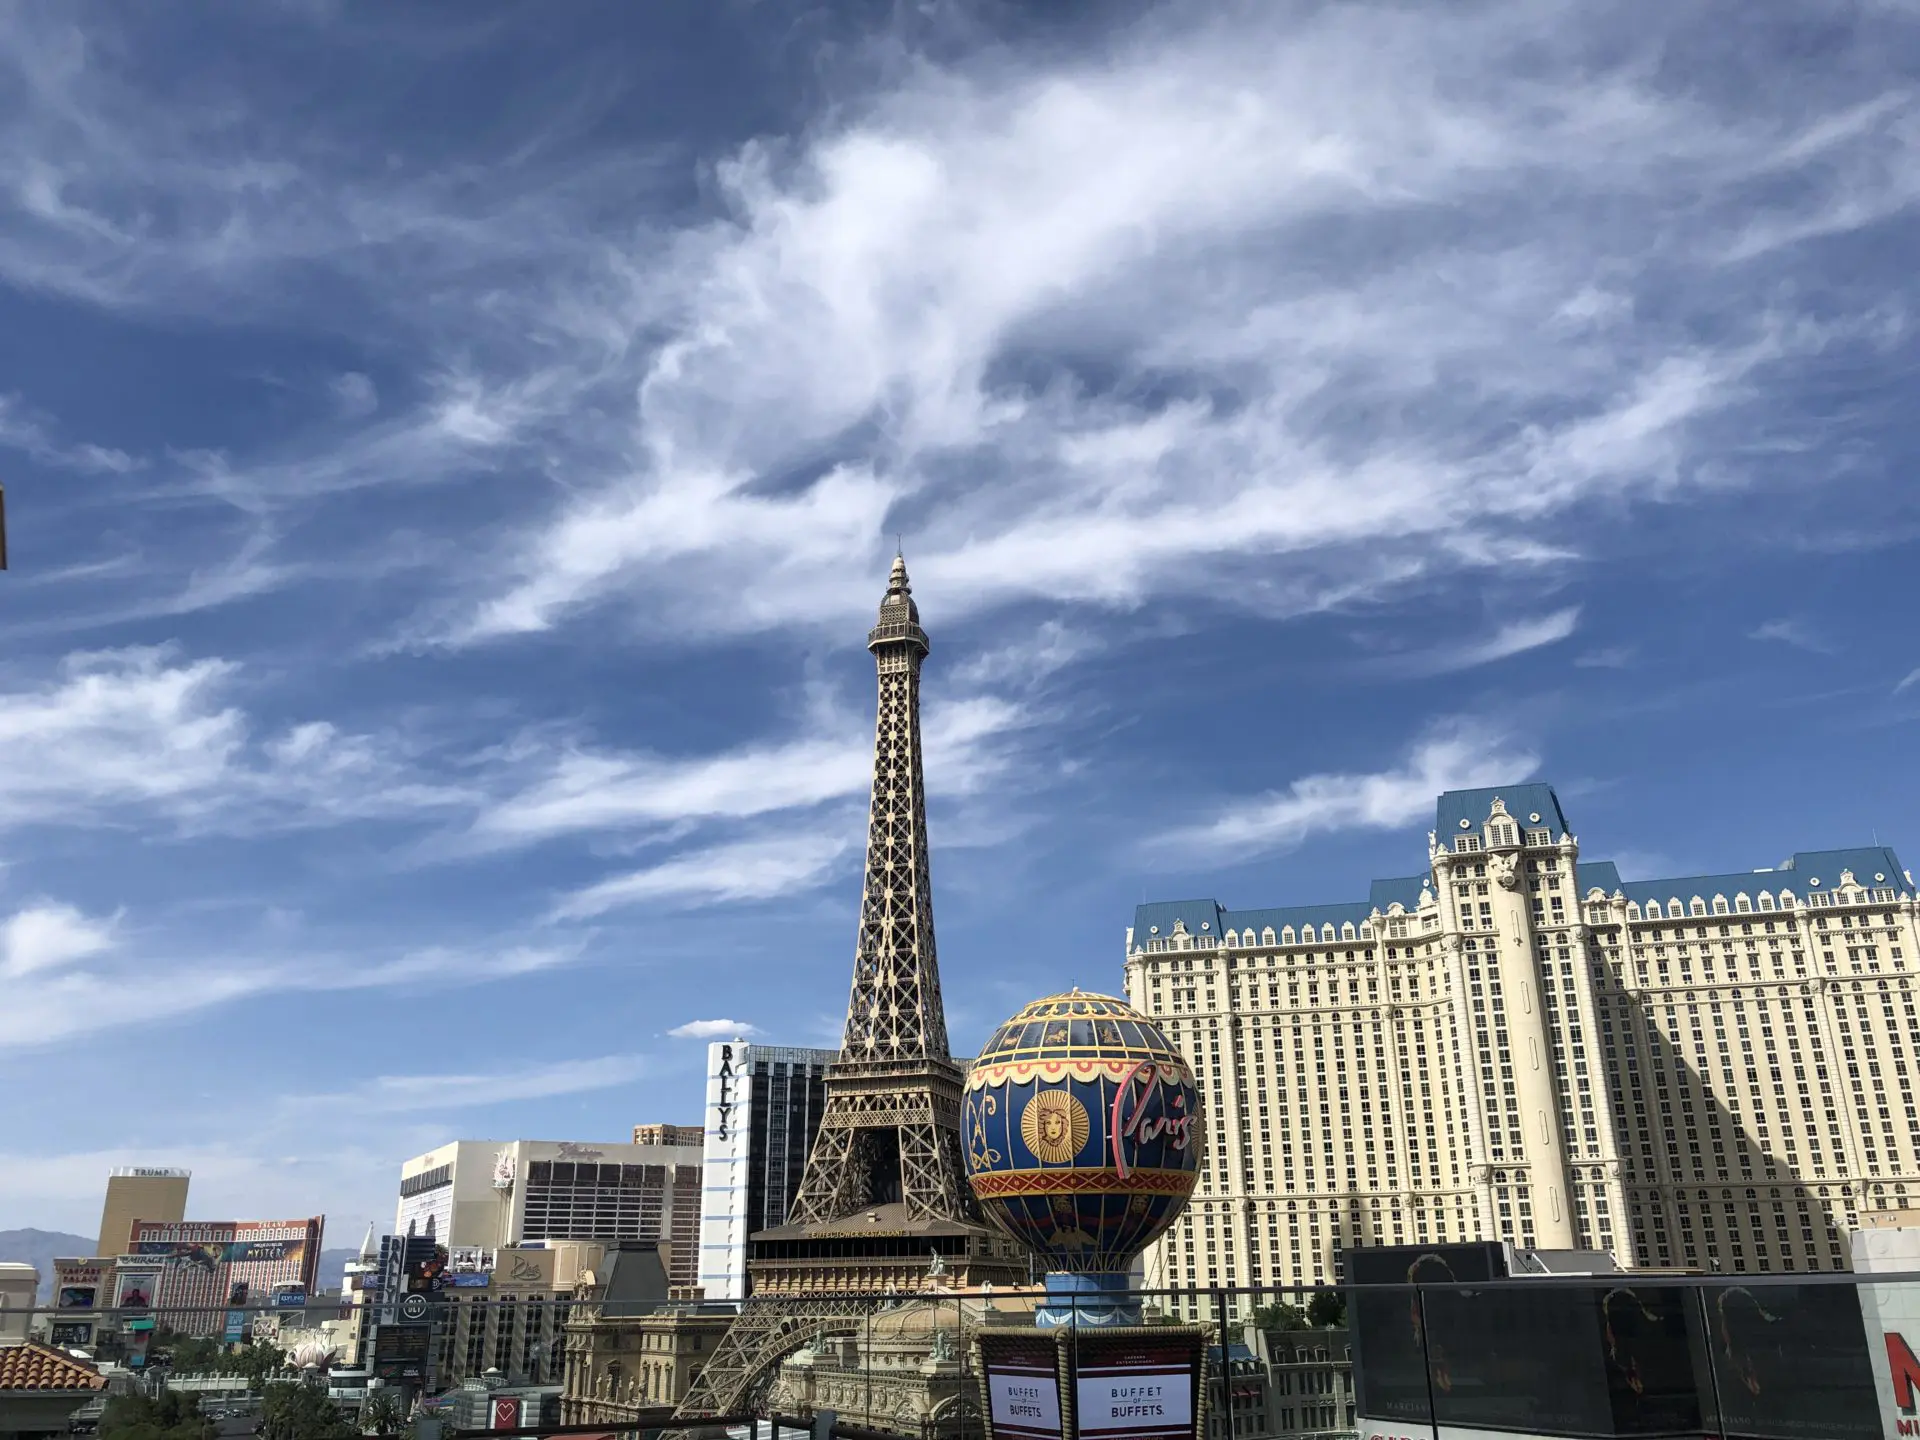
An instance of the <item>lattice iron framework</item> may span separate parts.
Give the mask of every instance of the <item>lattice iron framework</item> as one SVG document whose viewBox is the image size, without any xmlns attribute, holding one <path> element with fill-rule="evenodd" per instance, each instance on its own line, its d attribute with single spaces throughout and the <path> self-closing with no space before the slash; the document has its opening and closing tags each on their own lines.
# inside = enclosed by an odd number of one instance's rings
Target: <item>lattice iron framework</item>
<svg viewBox="0 0 1920 1440">
<path fill-rule="evenodd" d="M 762 1398 L 781 1359 L 820 1336 L 854 1329 L 892 1296 L 912 1294 L 928 1281 L 928 1250 L 878 1260 L 853 1258 L 846 1245 L 849 1218 L 887 1206 L 889 1226 L 904 1225 L 915 1235 L 963 1228 L 965 1254 L 956 1256 L 956 1283 L 1025 1283 L 1028 1268 L 1013 1244 L 982 1226 L 966 1182 L 959 1126 L 963 1075 L 950 1056 L 935 948 L 919 708 L 920 666 L 929 649 L 902 559 L 896 558 L 876 624 L 867 636 L 878 674 L 878 705 L 866 869 L 854 971 L 841 1052 L 825 1076 L 826 1105 L 789 1223 L 769 1233 L 787 1247 L 779 1264 L 748 1262 L 755 1290 L 676 1413 L 682 1417 L 736 1413 Z"/>
<path fill-rule="evenodd" d="M 920 668 L 929 648 L 902 558 L 897 558 L 868 643 L 879 673 L 876 739 L 862 908 L 851 991 L 839 1060 L 826 1073 L 827 1104 L 792 1217 L 799 1223 L 837 1220 L 875 1203 L 899 1199 L 910 1219 L 972 1219 L 975 1213 L 965 1181 L 959 1135 L 961 1075 L 949 1054 L 934 935 L 919 705 Z"/>
<path fill-rule="evenodd" d="M 827 1336 L 854 1332 L 884 1303 L 881 1297 L 840 1296 L 807 1298 L 785 1297 L 749 1298 L 708 1362 L 695 1377 L 675 1414 L 679 1418 L 758 1412 L 774 1378 L 778 1361 Z"/>
</svg>

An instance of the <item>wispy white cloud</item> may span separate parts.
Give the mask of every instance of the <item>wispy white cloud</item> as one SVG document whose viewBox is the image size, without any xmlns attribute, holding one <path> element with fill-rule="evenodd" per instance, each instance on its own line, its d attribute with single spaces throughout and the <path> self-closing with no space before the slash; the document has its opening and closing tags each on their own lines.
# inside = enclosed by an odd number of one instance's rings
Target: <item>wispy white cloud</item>
<svg viewBox="0 0 1920 1440">
<path fill-rule="evenodd" d="M 356 991 L 427 986 L 439 991 L 522 977 L 575 962 L 582 952 L 580 942 L 525 943 L 463 949 L 440 945 L 397 947 L 385 953 L 341 953 L 323 948 L 299 949 L 282 942 L 263 956 L 196 935 L 192 944 L 158 929 L 138 934 L 124 915 L 108 924 L 61 905 L 44 902 L 12 915 L 0 928 L 6 942 L 6 1005 L 0 1008 L 0 1049 L 56 1046 L 88 1035 L 192 1015 L 267 995 Z M 137 1008 L 123 1003 L 134 990 L 144 997 Z"/>
<path fill-rule="evenodd" d="M 1581 609 L 1569 607 L 1544 615 L 1505 622 L 1490 633 L 1436 646 L 1423 652 L 1385 656 L 1370 663 L 1370 668 L 1389 675 L 1434 676 L 1478 667 L 1565 640 L 1576 632 Z"/>
<path fill-rule="evenodd" d="M 533 1065 L 474 1072 L 380 1075 L 336 1092 L 288 1094 L 280 1102 L 285 1110 L 303 1112 L 325 1110 L 347 1115 L 362 1113 L 447 1112 L 582 1093 L 631 1083 L 648 1073 L 651 1061 L 638 1054 L 560 1060 Z"/>
<path fill-rule="evenodd" d="M 880 67 L 881 86 L 790 140 L 741 146 L 711 166 L 710 211 L 653 222 L 607 197 L 650 195 L 663 157 L 640 146 L 566 152 L 593 100 L 556 107 L 515 152 L 442 167 L 345 163 L 265 97 L 223 92 L 183 105 L 58 11 L 8 12 L 0 53 L 22 100 L 0 123 L 0 180 L 29 222 L 0 240 L 0 275 L 105 305 L 291 305 L 310 290 L 275 283 L 293 266 L 325 276 L 416 344 L 418 397 L 387 399 L 361 370 L 339 376 L 340 425 L 271 454 L 221 458 L 204 491 L 274 513 L 349 489 L 551 474 L 442 545 L 386 536 L 366 563 L 431 569 L 438 585 L 404 635 L 472 640 L 545 629 L 617 597 L 651 634 L 674 638 L 853 622 L 895 525 L 913 531 L 916 567 L 954 615 L 1024 599 L 1114 608 L 1188 594 L 1283 615 L 1382 592 L 1442 570 L 1536 563 L 1569 550 L 1564 521 L 1583 504 L 1673 499 L 1698 486 L 1749 484 L 1751 467 L 1712 466 L 1719 426 L 1807 358 L 1865 340 L 1859 315 L 1809 323 L 1784 292 L 1727 263 L 1882 223 L 1915 202 L 1920 170 L 1906 145 L 1920 102 L 1896 77 L 1756 111 L 1675 88 L 1571 6 L 1511 0 L 1444 17 L 1385 6 L 1170 8 L 1110 35 L 1094 55 L 1006 51 Z M 317 577 L 279 552 L 298 527 L 270 525 L 240 584 L 192 592 L 196 605 Z M 1642 286 L 1690 296 L 1700 315 L 1637 305 Z M 398 27 L 396 47 L 456 44 Z"/>
<path fill-rule="evenodd" d="M 1286 790 L 1224 806 L 1213 819 L 1152 838 L 1148 845 L 1158 856 L 1213 864 L 1225 857 L 1243 859 L 1299 844 L 1313 835 L 1360 829 L 1393 829 L 1408 826 L 1431 813 L 1435 796 L 1447 789 L 1487 787 L 1524 780 L 1537 770 L 1540 757 L 1505 731 L 1482 722 L 1462 719 L 1439 723 L 1412 747 L 1402 764 L 1374 773 L 1319 773 L 1296 780 Z"/>
<path fill-rule="evenodd" d="M 1762 623 L 1749 632 L 1749 638 L 1759 641 L 1776 642 L 1817 654 L 1833 653 L 1830 641 L 1809 622 L 1796 618 L 1776 618 Z"/>
<path fill-rule="evenodd" d="M 575 919 L 599 915 L 615 909 L 644 905 L 673 909 L 762 901 L 813 889 L 832 876 L 854 845 L 854 825 L 845 823 L 828 832 L 807 831 L 680 850 L 668 859 L 601 881 L 568 895 L 555 910 L 559 918 Z"/>
<path fill-rule="evenodd" d="M 1894 687 L 1893 694 L 1900 694 L 1915 684 L 1920 682 L 1920 667 L 1908 672 Z"/>
<path fill-rule="evenodd" d="M 1565 205 L 1575 194 L 1661 210 L 1744 184 L 1757 151 L 1810 164 L 1804 129 L 1764 133 L 1650 87 L 1633 68 L 1564 74 L 1549 91 L 1503 67 L 1519 51 L 1562 45 L 1563 8 L 1513 5 L 1440 19 L 1357 9 L 1147 27 L 1094 64 L 913 73 L 902 86 L 791 152 L 750 147 L 719 172 L 730 218 L 682 238 L 670 275 L 637 293 L 640 313 L 657 304 L 671 338 L 641 361 L 637 445 L 580 490 L 515 562 L 520 580 L 477 604 L 466 637 L 544 629 L 611 594 L 632 600 L 655 628 L 747 631 L 851 616 L 862 597 L 847 579 L 876 565 L 892 510 L 914 517 L 916 576 L 965 609 L 1028 597 L 1120 607 L 1183 591 L 1281 611 L 1395 583 L 1407 573 L 1562 551 L 1536 533 L 1588 499 L 1669 498 L 1691 485 L 1699 435 L 1727 409 L 1750 401 L 1770 367 L 1815 352 L 1826 340 L 1762 306 L 1713 345 L 1658 324 L 1615 325 L 1650 257 L 1611 229 L 1571 246 Z M 1386 265 L 1317 255 L 1307 274 L 1274 262 L 1294 238 L 1371 227 L 1404 243 L 1401 219 L 1414 208 L 1501 213 L 1500 239 Z M 1596 291 L 1594 247 L 1609 249 L 1619 286 Z M 1091 383 L 1073 358 L 1091 350 L 1120 378 Z M 1542 171 L 1555 174 L 1555 213 L 1528 202 Z M 1386 419 L 1359 436 L 1336 419 L 1358 409 Z M 881 439 L 849 453 L 838 437 L 877 426 Z M 1035 382 L 1008 380 L 1012 356 Z"/>
<path fill-rule="evenodd" d="M 33 413 L 17 395 L 0 394 L 0 446 L 20 451 L 41 464 L 60 469 L 98 475 L 119 475 L 138 469 L 142 462 L 138 458 L 118 449 L 89 443 L 63 443 L 55 439 L 50 421 Z"/>
<path fill-rule="evenodd" d="M 777 812 L 806 810 L 866 794 L 872 778 L 871 722 L 830 708 L 808 722 L 808 732 L 783 740 L 747 743 L 730 750 L 677 757 L 596 751 L 576 746 L 538 752 L 525 762 L 538 776 L 488 805 L 474 821 L 470 838 L 482 845 L 520 844 L 576 832 L 663 829 L 700 821 L 745 821 Z M 1008 763 L 1007 746 L 1034 718 L 1024 706 L 993 695 L 971 694 L 928 704 L 923 729 L 929 784 L 939 796 L 965 795 Z"/>
<path fill-rule="evenodd" d="M 14 758 L 0 775 L 0 825 L 122 823 L 135 816 L 166 821 L 186 831 L 295 826 L 354 818 L 431 814 L 472 799 L 454 787 L 424 783 L 399 754 L 374 737 L 343 733 L 327 722 L 310 722 L 263 734 L 233 699 L 241 667 L 222 659 L 186 659 L 173 650 L 145 648 L 70 654 L 51 678 L 35 686 L 0 692 L 0 742 Z"/>
<path fill-rule="evenodd" d="M 721 1018 L 689 1021 L 674 1027 L 667 1032 L 671 1036 L 680 1038 L 715 1039 L 756 1035 L 761 1033 L 758 1027 L 744 1022 Z"/>
<path fill-rule="evenodd" d="M 1044 684 L 1055 674 L 1103 648 L 1104 639 L 1089 626 L 1075 626 L 1056 618 L 1042 621 L 1030 630 L 1004 643 L 972 655 L 955 669 L 955 682 L 964 687 L 1010 687 L 1029 690 Z"/>
<path fill-rule="evenodd" d="M 371 377 L 361 372 L 345 372 L 332 378 L 328 387 L 341 414 L 350 419 L 361 419 L 374 413 L 379 407 L 378 391 Z"/>
<path fill-rule="evenodd" d="M 670 825 L 697 819 L 745 819 L 780 810 L 811 807 L 856 793 L 870 781 L 871 749 L 851 736 L 835 738 L 808 736 L 784 743 L 748 745 L 734 751 L 680 758 L 638 755 L 619 756 L 569 749 L 555 758 L 550 772 L 533 785 L 491 806 L 475 823 L 475 835 L 482 840 L 523 842 L 571 832 Z"/>
<path fill-rule="evenodd" d="M 68 905 L 48 902 L 15 912 L 0 929 L 0 975 L 15 980 L 40 972 L 55 970 L 77 961 L 87 960 L 111 948 L 114 942 L 114 920 L 97 920 Z"/>
</svg>

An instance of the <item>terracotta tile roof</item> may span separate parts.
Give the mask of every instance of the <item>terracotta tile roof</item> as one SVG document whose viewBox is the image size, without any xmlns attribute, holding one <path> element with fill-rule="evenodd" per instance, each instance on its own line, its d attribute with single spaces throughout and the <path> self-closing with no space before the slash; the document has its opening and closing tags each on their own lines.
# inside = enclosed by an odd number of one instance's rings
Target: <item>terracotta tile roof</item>
<svg viewBox="0 0 1920 1440">
<path fill-rule="evenodd" d="M 0 1392 L 96 1391 L 105 1387 L 106 1381 L 95 1368 L 61 1351 L 36 1342 L 0 1348 Z"/>
</svg>

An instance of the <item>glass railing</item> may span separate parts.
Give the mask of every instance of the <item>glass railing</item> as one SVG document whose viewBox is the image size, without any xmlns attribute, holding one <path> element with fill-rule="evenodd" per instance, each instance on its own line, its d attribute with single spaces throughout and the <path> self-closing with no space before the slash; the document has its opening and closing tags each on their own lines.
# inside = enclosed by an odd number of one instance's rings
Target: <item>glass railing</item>
<svg viewBox="0 0 1920 1440">
<path fill-rule="evenodd" d="M 1038 1325 L 1050 1298 L 1039 1288 L 820 1296 L 786 1304 L 805 1319 L 763 1341 L 706 1413 L 807 1420 L 831 1411 L 841 1428 L 930 1440 L 1031 1440 L 1043 1436 L 1133 1433 L 1085 1423 L 1098 1384 L 1160 1407 L 1158 1435 L 1182 1433 L 1208 1440 L 1487 1440 L 1491 1437 L 1739 1437 L 1743 1440 L 1864 1440 L 1920 1434 L 1920 1276 L 1620 1274 L 1329 1287 L 1140 1291 L 1139 1325 L 1094 1325 L 1062 1294 L 1050 1328 Z M 259 1385 L 336 1372 L 329 1389 L 342 1404 L 386 1387 L 414 1399 L 524 1393 L 524 1413 L 634 1436 L 661 1429 L 718 1354 L 721 1374 L 736 1360 L 725 1335 L 738 1306 L 722 1302 L 611 1302 L 520 1295 L 512 1303 L 475 1299 L 429 1304 L 426 1320 L 374 1331 L 274 1311 L 7 1311 L 7 1328 L 83 1352 L 105 1370 L 151 1388 L 234 1363 L 224 1336 L 238 1329 L 309 1363 L 286 1362 Z"/>
</svg>

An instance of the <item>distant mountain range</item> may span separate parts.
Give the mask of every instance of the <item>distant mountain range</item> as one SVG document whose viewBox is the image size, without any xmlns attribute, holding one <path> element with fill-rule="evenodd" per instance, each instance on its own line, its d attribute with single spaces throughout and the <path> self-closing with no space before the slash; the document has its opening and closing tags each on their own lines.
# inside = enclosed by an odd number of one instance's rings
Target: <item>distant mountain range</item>
<svg viewBox="0 0 1920 1440">
<path fill-rule="evenodd" d="M 96 1237 L 29 1228 L 0 1231 L 0 1262 L 24 1262 L 34 1265 L 40 1273 L 39 1299 L 43 1302 L 50 1300 L 53 1280 L 53 1261 L 55 1257 L 87 1257 L 96 1245 Z M 356 1256 L 358 1248 L 324 1249 L 320 1255 L 317 1282 L 321 1290 L 337 1290 L 342 1282 L 345 1264 Z"/>
</svg>

